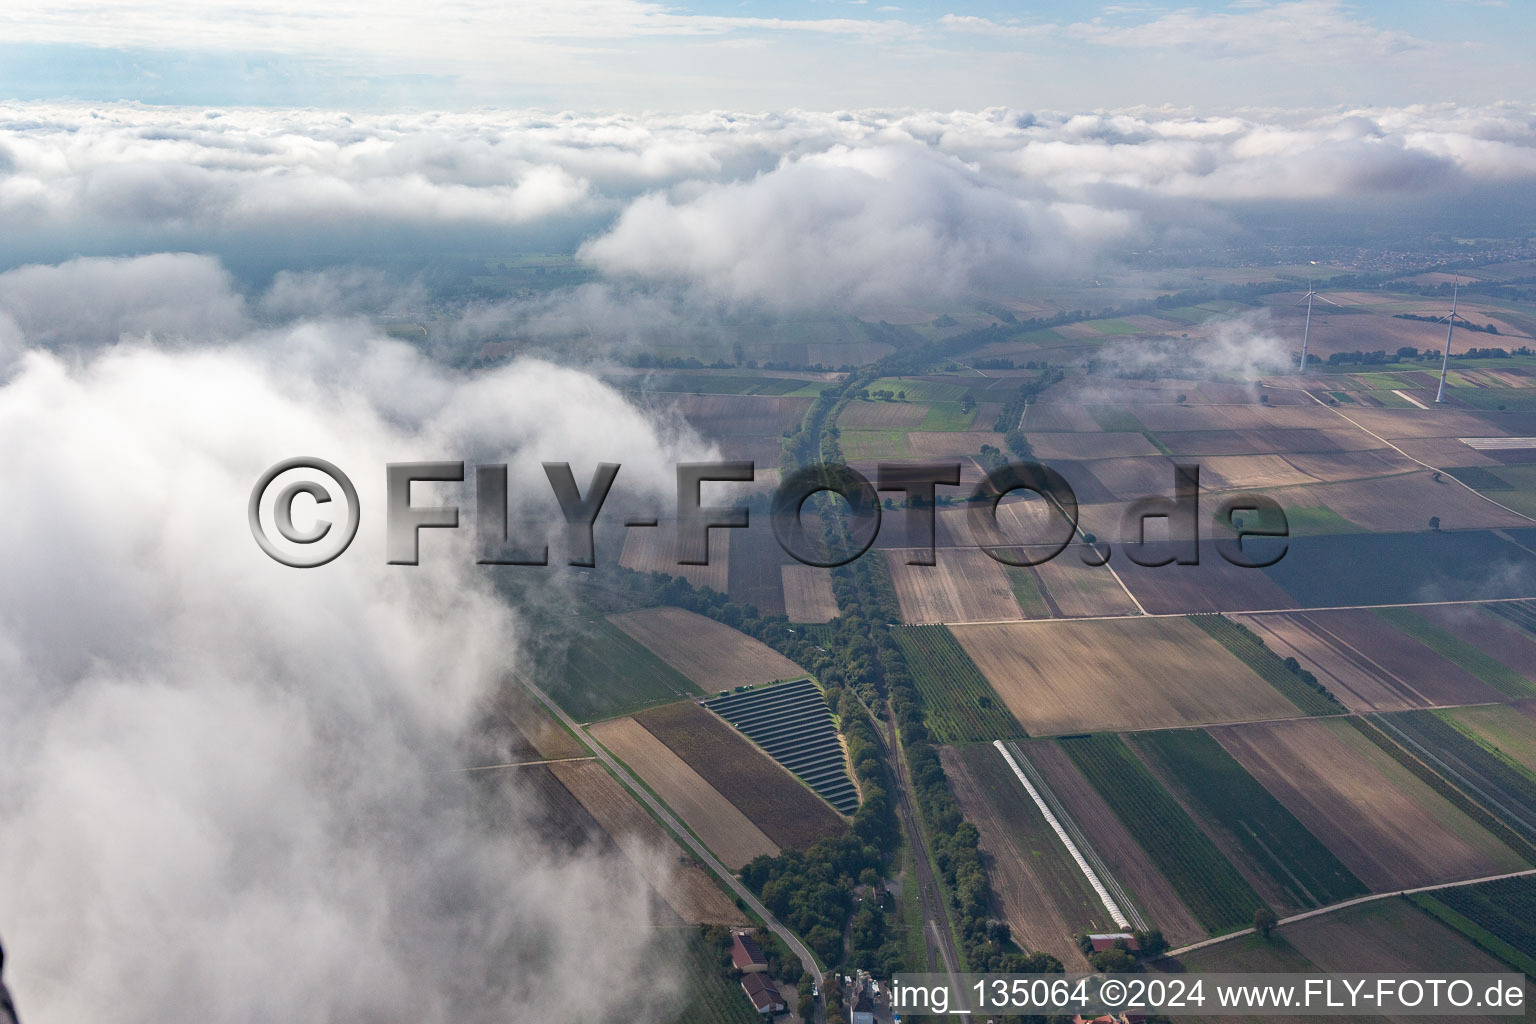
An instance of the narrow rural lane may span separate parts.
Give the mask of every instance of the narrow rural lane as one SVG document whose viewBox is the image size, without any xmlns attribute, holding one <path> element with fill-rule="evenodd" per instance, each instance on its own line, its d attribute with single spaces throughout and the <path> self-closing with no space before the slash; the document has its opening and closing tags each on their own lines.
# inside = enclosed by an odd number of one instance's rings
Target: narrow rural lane
<svg viewBox="0 0 1536 1024">
<path fill-rule="evenodd" d="M 1520 871 L 1493 875 L 1459 881 L 1366 895 L 1277 920 L 1276 928 L 1308 919 L 1333 913 L 1351 907 L 1394 897 L 1468 886 L 1505 879 L 1536 875 L 1536 869 L 1528 869 Z M 1170 950 L 1164 954 L 1164 958 L 1171 958 L 1256 933 L 1251 927 Z"/>
<path fill-rule="evenodd" d="M 886 731 L 880 735 L 888 760 L 894 767 L 897 795 L 896 806 L 903 825 L 919 885 L 924 924 L 925 942 L 931 961 L 936 950 L 950 978 L 953 991 L 960 991 L 959 967 L 960 961 L 937 879 L 932 870 L 932 862 L 924 839 L 912 794 L 912 786 L 905 758 L 897 740 L 895 726 L 888 713 L 883 721 Z"/>
<path fill-rule="evenodd" d="M 514 677 L 531 693 L 603 763 L 636 798 L 640 800 L 697 856 L 719 877 L 723 879 L 740 900 L 762 919 L 768 929 L 778 936 L 801 962 L 805 972 L 820 983 L 821 971 L 813 954 L 795 934 L 778 920 L 738 878 L 729 870 L 698 840 L 610 754 L 588 736 L 581 726 L 562 709 L 539 687 L 520 673 L 513 672 Z M 826 1024 L 825 998 L 821 996 L 816 1003 L 815 1024 Z"/>
</svg>

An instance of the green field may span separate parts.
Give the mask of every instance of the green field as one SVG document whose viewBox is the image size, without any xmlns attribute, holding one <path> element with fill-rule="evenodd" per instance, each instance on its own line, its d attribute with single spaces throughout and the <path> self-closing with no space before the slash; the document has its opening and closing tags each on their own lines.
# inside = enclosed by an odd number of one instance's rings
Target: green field
<svg viewBox="0 0 1536 1024">
<path fill-rule="evenodd" d="M 1336 903 L 1366 893 L 1366 886 L 1204 730 L 1179 730 L 1135 735 L 1130 742 L 1156 765 L 1198 812 L 1228 834 L 1242 847 L 1251 861 L 1299 909 Z"/>
<path fill-rule="evenodd" d="M 1325 505 L 1288 507 L 1284 509 L 1286 520 L 1292 534 L 1327 534 L 1364 532 L 1359 526 Z"/>
<path fill-rule="evenodd" d="M 1042 618 L 1049 617 L 1049 608 L 1042 593 L 1039 580 L 1030 568 L 1022 566 L 1005 565 L 1005 570 L 1009 579 L 1011 590 L 1023 614 L 1030 618 Z"/>
<path fill-rule="evenodd" d="M 1101 430 L 1107 433 L 1146 433 L 1147 429 L 1137 416 L 1128 409 L 1116 406 L 1088 406 L 1088 411 Z"/>
<path fill-rule="evenodd" d="M 1536 388 L 1515 388 L 1451 387 L 1449 381 L 1446 393 L 1448 401 L 1457 402 L 1481 411 L 1536 411 Z"/>
<path fill-rule="evenodd" d="M 1497 815 L 1507 826 L 1536 841 L 1536 778 L 1529 770 L 1478 742 L 1457 726 L 1449 714 L 1433 711 L 1409 711 L 1369 717 L 1372 721 L 1419 758 Z"/>
<path fill-rule="evenodd" d="M 1511 483 L 1487 469 L 1479 466 L 1447 468 L 1445 472 L 1465 484 L 1479 491 L 1487 492 L 1494 491 L 1509 491 L 1515 489 Z"/>
<path fill-rule="evenodd" d="M 1261 639 L 1245 627 L 1220 615 L 1196 615 L 1189 618 L 1268 682 L 1307 715 L 1321 716 L 1345 713 L 1347 709 L 1331 696 L 1305 682 L 1297 673 L 1291 671 L 1283 660 L 1266 646 Z"/>
<path fill-rule="evenodd" d="M 926 708 L 925 721 L 936 742 L 944 744 L 1024 738 L 1025 733 L 947 628 L 941 625 L 901 627 L 892 631 L 892 636 L 903 654 Z"/>
<path fill-rule="evenodd" d="M 1417 905 L 1461 933 L 1478 946 L 1521 972 L 1536 976 L 1536 876 L 1524 876 L 1468 886 L 1440 890 L 1411 897 Z"/>
<path fill-rule="evenodd" d="M 889 377 L 875 380 L 867 386 L 870 391 L 887 390 L 897 393 L 905 393 L 905 401 L 930 403 L 959 402 L 974 389 L 958 381 L 953 383 Z M 977 381 L 984 384 L 990 382 L 978 376 Z"/>
<path fill-rule="evenodd" d="M 906 430 L 878 430 L 842 430 L 838 439 L 844 458 L 848 460 L 864 460 L 909 457 L 912 453 Z"/>
<path fill-rule="evenodd" d="M 1059 743 L 1139 843 L 1202 925 L 1215 934 L 1249 926 L 1263 900 L 1119 737 L 1110 733 L 1091 736 L 1060 738 Z"/>
<path fill-rule="evenodd" d="M 569 714 L 581 721 L 593 721 L 629 714 L 647 707 L 700 695 L 702 690 L 635 640 L 602 617 L 581 620 L 569 642 L 539 659 L 539 677 L 551 697 Z"/>
<path fill-rule="evenodd" d="M 1401 631 L 1470 672 L 1506 696 L 1521 698 L 1536 697 L 1536 686 L 1523 676 L 1504 665 L 1473 644 L 1437 627 L 1409 608 L 1376 609 L 1376 614 Z"/>
<path fill-rule="evenodd" d="M 923 431 L 963 431 L 972 429 L 977 410 L 964 411 L 959 403 L 933 403 L 916 429 Z"/>
<path fill-rule="evenodd" d="M 716 953 L 694 929 L 686 941 L 680 965 L 684 973 L 684 991 L 686 1001 L 681 1011 L 672 1018 L 673 1024 L 754 1024 L 760 1019 L 741 986 L 726 974 Z"/>
</svg>

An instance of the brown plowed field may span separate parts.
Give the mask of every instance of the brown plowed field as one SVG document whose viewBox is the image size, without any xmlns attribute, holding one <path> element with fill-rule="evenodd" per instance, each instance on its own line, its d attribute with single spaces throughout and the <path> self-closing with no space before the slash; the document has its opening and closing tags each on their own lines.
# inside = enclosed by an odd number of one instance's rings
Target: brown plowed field
<svg viewBox="0 0 1536 1024">
<path fill-rule="evenodd" d="M 748 924 L 746 916 L 697 861 L 686 855 L 674 840 L 598 762 L 588 761 L 550 765 L 551 771 L 633 863 L 652 887 L 685 924 Z"/>
<path fill-rule="evenodd" d="M 721 623 L 689 611 L 673 607 L 662 607 L 612 615 L 608 619 L 706 691 L 713 691 L 744 684 L 754 684 L 806 676 L 804 670 L 759 641 Z"/>
<path fill-rule="evenodd" d="M 1116 931 L 1116 926 L 1068 853 L 994 747 L 978 745 L 964 748 L 942 748 L 941 756 L 950 785 L 966 819 L 977 825 L 988 876 L 1003 917 L 1008 921 L 1015 940 L 1028 950 L 1049 952 L 1073 970 L 1087 970 L 1087 961 L 1071 937 L 1079 931 Z"/>
<path fill-rule="evenodd" d="M 1178 945 L 1206 937 L 1207 933 L 1113 812 L 1064 751 L 1053 741 L 1036 741 L 1023 744 L 1027 755 L 1046 780 L 1115 877 L 1132 893 L 1152 926 L 1161 929 L 1172 945 Z"/>
<path fill-rule="evenodd" d="M 621 566 L 643 572 L 659 572 L 686 579 L 697 588 L 707 586 L 725 594 L 728 588 L 729 542 L 720 530 L 710 531 L 709 566 L 679 565 L 675 538 L 676 522 L 664 519 L 658 527 L 627 529 L 620 560 Z"/>
<path fill-rule="evenodd" d="M 1374 891 L 1391 890 L 1517 870 L 1528 866 L 1513 852 L 1352 728 L 1346 720 L 1309 719 L 1210 729 L 1213 736 Z"/>
<path fill-rule="evenodd" d="M 680 757 L 632 718 L 623 718 L 591 726 L 590 733 L 643 779 L 728 867 L 737 869 L 760 854 L 776 854 L 780 849 L 777 845 Z"/>
<path fill-rule="evenodd" d="M 774 843 L 802 849 L 820 839 L 839 834 L 845 827 L 843 819 L 805 784 L 723 720 L 698 704 L 688 701 L 642 712 L 635 720 L 737 808 Z"/>
<path fill-rule="evenodd" d="M 1296 707 L 1200 628 L 1184 619 L 1137 618 L 1108 621 L 1036 621 L 1017 624 L 954 626 L 952 632 L 1027 732 L 1036 736 L 1082 732 L 1129 731 L 1288 717 L 1298 714 Z"/>
<path fill-rule="evenodd" d="M 936 566 L 907 565 L 908 551 L 887 551 L 889 569 L 904 621 L 911 623 L 928 623 L 1003 620 L 1021 620 L 1023 616 L 1012 594 L 1008 578 L 1001 564 L 976 547 L 946 547 L 935 549 Z"/>
<path fill-rule="evenodd" d="M 818 623 L 826 622 L 836 617 L 840 611 L 831 585 L 830 570 L 797 564 L 780 566 L 785 611 L 790 622 Z"/>
</svg>

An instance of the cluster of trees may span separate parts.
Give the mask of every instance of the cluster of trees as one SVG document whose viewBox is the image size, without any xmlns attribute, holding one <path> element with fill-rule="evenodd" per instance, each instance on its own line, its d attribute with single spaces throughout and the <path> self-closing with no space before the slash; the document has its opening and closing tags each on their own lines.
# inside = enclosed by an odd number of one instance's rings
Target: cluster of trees
<svg viewBox="0 0 1536 1024">
<path fill-rule="evenodd" d="M 685 370 L 710 369 L 726 369 L 733 368 L 735 364 L 722 360 L 718 360 L 707 364 L 693 356 L 658 356 L 648 352 L 641 352 L 627 364 L 635 368 L 652 369 Z"/>
<path fill-rule="evenodd" d="M 863 400 L 892 401 L 906 401 L 906 390 L 894 391 L 887 389 L 877 389 L 872 391 L 866 388 L 860 388 L 857 393 L 857 397 Z"/>
<path fill-rule="evenodd" d="M 1048 369 L 1039 377 L 1020 385 L 1000 412 L 994 424 L 994 431 L 1006 434 L 1015 430 L 1018 426 L 1028 401 L 1061 380 L 1064 374 L 1058 369 Z"/>
<path fill-rule="evenodd" d="M 1338 703 L 1338 701 L 1327 687 L 1318 680 L 1314 673 L 1303 667 L 1295 657 L 1288 656 L 1284 660 L 1285 667 L 1309 687 L 1331 702 Z"/>
<path fill-rule="evenodd" d="M 1436 323 L 1443 322 L 1443 317 L 1428 315 L 1420 315 L 1408 313 L 1394 314 L 1395 318 L 1421 322 Z M 1479 325 L 1463 321 L 1459 326 L 1464 330 L 1494 334 L 1499 334 L 1497 326 L 1491 323 Z"/>
</svg>

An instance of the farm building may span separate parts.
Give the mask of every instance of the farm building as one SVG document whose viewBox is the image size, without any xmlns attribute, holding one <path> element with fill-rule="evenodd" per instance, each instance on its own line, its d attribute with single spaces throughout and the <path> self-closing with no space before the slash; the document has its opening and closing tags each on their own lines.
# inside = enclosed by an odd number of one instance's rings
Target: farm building
<svg viewBox="0 0 1536 1024">
<path fill-rule="evenodd" d="M 745 973 L 762 972 L 767 970 L 767 959 L 759 944 L 750 932 L 739 931 L 733 933 L 731 956 L 734 967 Z"/>
<path fill-rule="evenodd" d="M 870 995 L 867 991 L 862 991 L 854 1006 L 851 1019 L 851 1024 L 875 1024 L 876 1019 L 874 1002 Z"/>
<path fill-rule="evenodd" d="M 781 1012 L 787 1008 L 776 986 L 763 973 L 750 973 L 743 976 L 740 984 L 759 1015 L 770 1015 Z"/>
<path fill-rule="evenodd" d="M 1089 934 L 1087 938 L 1094 952 L 1102 952 L 1114 948 L 1119 944 L 1124 944 L 1125 948 L 1131 951 L 1139 951 L 1139 942 L 1131 933 L 1125 932 L 1107 933 Z"/>
</svg>

